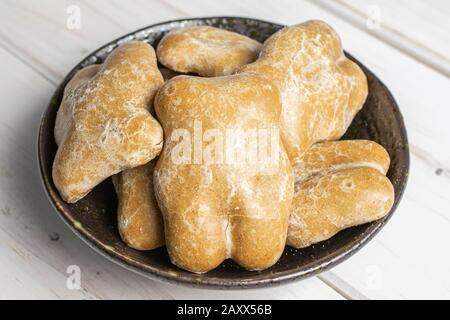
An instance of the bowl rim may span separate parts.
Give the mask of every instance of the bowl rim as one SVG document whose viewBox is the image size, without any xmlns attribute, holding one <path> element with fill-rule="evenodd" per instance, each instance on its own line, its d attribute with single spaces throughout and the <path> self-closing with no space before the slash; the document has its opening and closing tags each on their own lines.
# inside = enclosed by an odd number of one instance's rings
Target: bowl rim
<svg viewBox="0 0 450 320">
<path fill-rule="evenodd" d="M 42 150 L 45 143 L 43 128 L 49 117 L 52 101 L 56 99 L 74 73 L 85 65 L 89 58 L 94 56 L 103 50 L 122 41 L 133 41 L 138 33 L 166 25 L 177 23 L 198 21 L 202 23 L 206 20 L 217 19 L 228 19 L 268 24 L 281 29 L 284 25 L 264 20 L 240 16 L 204 16 L 206 17 L 185 18 L 165 21 L 150 25 L 128 33 L 109 42 L 90 53 L 72 68 L 57 87 L 42 114 L 38 131 L 37 144 L 37 154 L 39 171 L 42 184 L 48 199 L 59 216 L 70 229 L 90 247 L 105 258 L 125 268 L 150 279 L 165 282 L 209 289 L 244 289 L 258 288 L 282 284 L 310 277 L 327 270 L 346 260 L 357 252 L 371 240 L 384 226 L 389 220 L 397 208 L 405 191 L 409 175 L 410 163 L 410 155 L 407 134 L 402 114 L 392 94 L 385 84 L 370 70 L 351 55 L 344 51 L 347 56 L 358 64 L 364 71 L 380 84 L 395 110 L 395 119 L 399 128 L 401 139 L 404 143 L 404 173 L 402 177 L 402 186 L 396 195 L 396 199 L 389 213 L 384 218 L 370 223 L 369 227 L 351 242 L 330 253 L 320 260 L 315 261 L 314 265 L 309 267 L 299 267 L 262 276 L 257 272 L 244 279 L 230 279 L 207 277 L 193 273 L 188 275 L 179 274 L 175 271 L 165 270 L 138 262 L 102 244 L 91 234 L 87 230 L 79 228 L 75 220 L 58 202 L 59 195 L 53 185 L 51 171 L 49 175 L 44 166 L 45 159 Z"/>
</svg>

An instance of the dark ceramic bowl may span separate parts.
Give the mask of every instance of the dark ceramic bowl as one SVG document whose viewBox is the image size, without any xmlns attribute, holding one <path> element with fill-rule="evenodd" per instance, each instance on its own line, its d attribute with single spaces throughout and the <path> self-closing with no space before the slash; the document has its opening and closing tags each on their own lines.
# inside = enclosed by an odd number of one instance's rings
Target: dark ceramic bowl
<svg viewBox="0 0 450 320">
<path fill-rule="evenodd" d="M 128 247 L 121 240 L 118 232 L 116 217 L 117 200 L 110 178 L 98 186 L 87 196 L 75 204 L 67 204 L 61 198 L 52 181 L 52 165 L 56 150 L 53 134 L 56 113 L 61 101 L 65 85 L 78 70 L 90 64 L 101 63 L 108 54 L 119 44 L 132 40 L 146 41 L 155 47 L 164 34 L 173 29 L 193 25 L 210 25 L 238 32 L 244 34 L 262 42 L 283 26 L 249 18 L 223 17 L 179 20 L 157 24 L 129 34 L 104 46 L 88 56 L 71 71 L 56 90 L 42 118 L 38 140 L 38 154 L 41 174 L 46 191 L 57 212 L 75 233 L 98 252 L 117 263 L 150 278 L 157 278 L 173 282 L 207 287 L 232 288 L 267 286 L 309 277 L 330 268 L 350 257 L 371 239 L 386 223 L 396 208 L 403 193 L 407 179 L 409 164 L 409 154 L 407 138 L 403 120 L 397 105 L 390 92 L 374 74 L 348 54 L 348 56 L 359 64 L 367 76 L 369 85 L 369 96 L 363 108 L 354 120 L 344 138 L 351 139 L 368 139 L 376 141 L 386 148 L 392 160 L 388 176 L 395 188 L 395 203 L 389 215 L 378 221 L 344 230 L 328 240 L 301 250 L 286 248 L 280 260 L 271 268 L 258 272 L 245 271 L 231 261 L 226 261 L 214 270 L 202 275 L 198 275 L 179 269 L 170 262 L 165 248 L 146 252 L 138 251 Z"/>
</svg>

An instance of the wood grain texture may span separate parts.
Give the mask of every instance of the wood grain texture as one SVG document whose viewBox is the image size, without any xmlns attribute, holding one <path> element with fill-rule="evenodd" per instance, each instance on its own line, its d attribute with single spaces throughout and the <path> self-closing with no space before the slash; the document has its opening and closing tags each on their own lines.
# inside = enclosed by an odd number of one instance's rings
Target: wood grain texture
<svg viewBox="0 0 450 320">
<path fill-rule="evenodd" d="M 275 1 L 238 0 L 220 1 L 199 0 L 191 1 L 58 1 L 44 0 L 37 2 L 8 0 L 0 2 L 0 18 L 2 22 L 0 33 L 0 55 L 3 67 L 0 79 L 2 85 L 0 131 L 0 280 L 2 287 L 1 298 L 197 298 L 355 298 L 450 298 L 450 259 L 446 247 L 450 240 L 450 150 L 448 146 L 450 127 L 447 123 L 450 113 L 446 105 L 450 97 L 448 78 L 386 41 L 311 2 L 283 0 Z M 330 272 L 308 280 L 276 288 L 238 292 L 205 291 L 153 282 L 122 269 L 96 254 L 70 232 L 53 212 L 40 185 L 35 158 L 35 142 L 39 118 L 55 86 L 70 69 L 89 52 L 120 35 L 144 26 L 170 19 L 213 15 L 229 15 L 250 16 L 289 25 L 309 19 L 323 19 L 332 25 L 342 37 L 345 48 L 373 70 L 392 91 L 404 115 L 411 145 L 411 174 L 405 196 L 393 218 L 376 238 L 356 255 Z M 72 291 L 66 288 L 66 267 L 71 264 L 80 265 L 82 272 L 82 290 Z M 67 9 L 68 4 L 77 4 L 81 9 L 82 28 L 77 30 L 66 29 Z M 419 23 L 422 35 L 439 35 L 435 28 L 446 23 L 436 18 L 436 23 Z M 416 36 L 414 41 L 425 47 L 432 46 L 438 51 L 447 50 L 448 41 L 443 34 L 440 46 Z M 399 19 L 398 28 L 415 19 L 410 9 L 404 12 Z M 447 18 L 448 6 L 433 7 L 433 2 L 426 2 Z M 59 241 L 50 241 L 49 233 L 59 233 Z M 389 10 L 385 5 L 382 16 L 389 17 Z"/>
<path fill-rule="evenodd" d="M 447 0 L 436 0 L 432 1 L 420 0 L 399 0 L 395 1 L 383 0 L 374 1 L 368 0 L 336 0 L 332 1 L 322 0 L 309 0 L 312 2 L 350 22 L 356 27 L 361 29 L 399 49 L 406 54 L 425 64 L 447 76 L 450 76 L 450 18 L 450 7 Z"/>
</svg>

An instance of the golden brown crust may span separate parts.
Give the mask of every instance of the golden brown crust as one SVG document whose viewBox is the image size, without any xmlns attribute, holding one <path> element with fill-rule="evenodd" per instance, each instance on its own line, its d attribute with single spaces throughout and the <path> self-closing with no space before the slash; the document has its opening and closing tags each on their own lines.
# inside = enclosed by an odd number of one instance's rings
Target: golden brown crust
<svg viewBox="0 0 450 320">
<path fill-rule="evenodd" d="M 91 67 L 80 71 L 65 89 L 64 97 L 55 123 L 55 139 L 59 145 L 53 166 L 53 181 L 65 201 L 72 203 L 82 198 L 94 187 L 106 178 L 123 170 L 145 164 L 158 155 L 162 147 L 162 129 L 159 124 L 151 115 L 148 110 L 154 97 L 155 89 L 163 83 L 162 77 L 156 66 L 156 56 L 151 46 L 142 42 L 130 42 L 119 47 L 110 54 L 103 65 Z"/>
<path fill-rule="evenodd" d="M 364 75 L 358 67 L 344 56 L 339 37 L 325 22 L 311 21 L 306 23 L 284 29 L 267 40 L 260 58 L 256 62 L 241 69 L 242 73 L 256 73 L 273 80 L 281 94 L 283 137 L 291 158 L 296 163 L 295 167 L 296 187 L 301 186 L 300 180 L 311 180 L 313 176 L 344 170 L 349 167 L 364 165 L 381 170 L 384 174 L 389 165 L 389 158 L 384 149 L 375 143 L 365 142 L 343 142 L 327 144 L 318 144 L 309 150 L 305 157 L 300 156 L 313 143 L 319 140 L 330 140 L 339 138 L 345 131 L 356 113 L 362 106 L 367 94 L 367 83 Z M 271 243 L 245 233 L 249 224 L 253 230 L 258 230 L 257 225 L 240 216 L 230 218 L 225 227 L 221 219 L 207 219 L 208 228 L 212 228 L 219 236 L 216 240 L 209 238 L 202 241 L 198 236 L 196 245 L 204 249 L 213 244 L 216 250 L 211 255 L 217 259 L 208 259 L 207 264 L 201 251 L 198 257 L 192 249 L 185 246 L 193 239 L 185 239 L 179 234 L 188 234 L 194 222 L 185 217 L 172 218 L 177 227 L 176 236 L 169 235 L 173 243 L 173 247 L 190 253 L 178 253 L 178 265 L 183 266 L 191 264 L 190 270 L 205 270 L 220 263 L 227 254 L 227 250 L 223 246 L 221 233 L 227 232 L 230 221 L 235 221 L 234 238 L 239 242 L 252 244 L 246 247 L 241 246 L 240 254 L 236 253 L 233 258 L 242 265 L 248 264 L 245 260 L 251 253 L 254 247 L 266 243 L 270 247 Z M 187 51 L 177 49 L 172 57 L 173 61 L 186 63 L 185 58 L 189 58 L 189 68 L 169 66 L 174 69 L 185 72 L 196 72 L 207 75 L 220 75 L 227 73 L 220 69 L 225 64 L 223 60 L 209 59 L 206 65 L 203 60 L 205 55 L 186 54 Z M 162 42 L 165 56 L 169 47 L 184 46 L 193 30 L 178 30 L 178 35 L 167 37 L 167 43 Z M 353 200 L 348 199 L 347 208 L 360 202 L 364 195 L 364 189 L 356 191 Z M 202 46 L 213 46 L 217 39 L 202 37 Z M 365 170 L 366 178 L 376 175 L 372 172 Z M 177 101 L 170 92 L 170 101 Z M 209 231 L 199 229 L 198 235 Z M 355 179 L 361 178 L 364 174 L 355 175 Z M 256 265 L 256 260 L 253 256 L 251 264 Z M 278 232 L 274 232 L 271 237 L 275 239 Z M 182 229 L 181 225 L 186 224 L 190 227 Z M 319 157 L 326 161 L 315 161 Z M 240 233 L 240 225 L 245 226 Z M 205 194 L 199 201 L 204 201 Z M 244 222 L 236 222 L 242 218 Z M 204 68 L 200 73 L 198 69 Z"/>
<path fill-rule="evenodd" d="M 362 70 L 354 63 L 345 57 L 339 36 L 330 26 L 321 21 L 309 21 L 304 23 L 284 28 L 267 39 L 256 62 L 246 65 L 252 59 L 234 59 L 235 56 L 240 56 L 241 52 L 236 46 L 224 44 L 224 48 L 216 43 L 224 43 L 222 38 L 229 36 L 232 43 L 237 34 L 210 27 L 195 27 L 182 29 L 169 33 L 158 46 L 158 56 L 162 63 L 177 71 L 186 72 L 195 72 L 201 75 L 216 76 L 230 74 L 224 66 L 231 64 L 235 67 L 227 69 L 234 71 L 259 73 L 272 80 L 279 90 L 282 98 L 282 136 L 290 159 L 295 162 L 299 160 L 304 152 L 315 142 L 327 140 L 337 140 L 344 134 L 357 112 L 361 109 L 368 93 L 367 80 Z M 260 48 L 255 47 L 255 58 Z"/>
<path fill-rule="evenodd" d="M 67 84 L 65 88 L 64 93 L 63 101 L 58 111 L 57 116 L 55 123 L 54 133 L 55 141 L 58 146 L 61 144 L 63 137 L 67 130 L 67 123 L 70 123 L 72 114 L 72 108 L 68 100 L 68 95 L 73 93 L 76 89 L 84 83 L 92 78 L 100 71 L 101 65 L 89 65 L 76 73 L 73 77 Z"/>
<path fill-rule="evenodd" d="M 345 131 L 367 96 L 367 83 L 363 72 L 344 56 L 339 38 L 329 26 L 318 20 L 282 29 L 265 42 L 259 61 L 243 67 L 236 75 L 209 79 L 187 76 L 176 77 L 164 85 L 155 101 L 156 111 L 166 133 L 164 150 L 154 169 L 155 161 L 145 164 L 161 150 L 162 130 L 153 118 L 145 118 L 140 109 L 151 111 L 151 102 L 156 91 L 162 84 L 161 74 L 157 70 L 153 52 L 141 44 L 131 43 L 116 50 L 102 66 L 90 66 L 77 73 L 67 86 L 55 127 L 55 139 L 60 146 L 54 166 L 54 180 L 66 201 L 75 202 L 108 176 L 126 168 L 131 168 L 115 176 L 115 184 L 119 200 L 118 215 L 120 236 L 130 246 L 139 250 L 151 250 L 164 244 L 164 233 L 171 261 L 185 270 L 201 273 L 217 267 L 224 259 L 231 258 L 248 270 L 266 269 L 277 261 L 286 244 L 300 248 L 329 238 L 344 228 L 378 219 L 388 213 L 393 203 L 394 192 L 390 181 L 384 176 L 389 166 L 389 157 L 386 151 L 376 143 L 364 140 L 319 143 L 309 148 L 316 141 L 338 139 Z M 285 149 L 281 148 L 280 161 L 275 168 L 252 163 L 224 164 L 191 163 L 176 164 L 171 157 L 177 146 L 170 136 L 178 128 L 188 129 L 192 132 L 195 121 L 200 121 L 203 130 L 280 129 Z M 241 35 L 210 27 L 193 27 L 169 33 L 160 43 L 158 53 L 164 65 L 181 72 L 193 72 L 207 76 L 227 75 L 257 58 L 261 44 Z M 122 129 L 130 136 L 139 138 L 125 146 L 114 143 L 99 148 L 97 141 L 108 140 Z M 112 119 L 130 118 L 130 114 L 139 115 L 131 128 L 117 128 L 105 133 Z M 139 152 L 146 148 L 152 150 L 145 155 L 129 157 L 130 153 Z M 289 159 L 295 164 L 295 193 L 293 202 L 294 180 Z M 137 96 L 141 97 L 133 102 L 133 108 L 124 108 L 124 104 Z M 177 72 L 163 68 L 168 80 Z M 94 94 L 100 84 L 104 88 Z M 76 110 L 85 115 L 76 117 Z M 142 126 L 150 129 L 143 133 Z"/>
<path fill-rule="evenodd" d="M 350 168 L 359 167 L 370 167 L 378 170 L 381 174 L 385 175 L 390 166 L 390 157 L 386 150 L 376 142 L 367 140 L 343 140 L 341 141 L 334 141 L 318 143 L 310 147 L 300 160 L 293 164 L 295 182 L 299 184 L 310 179 L 316 175 L 323 175 L 327 173 Z"/>
<path fill-rule="evenodd" d="M 165 145 L 157 163 L 154 175 L 154 183 L 156 196 L 164 218 L 166 243 L 172 262 L 183 269 L 200 273 L 208 271 L 216 267 L 226 258 L 231 258 L 245 268 L 251 270 L 263 269 L 271 266 L 277 261 L 285 245 L 288 217 L 293 189 L 292 170 L 283 146 L 281 145 L 279 162 L 273 166 L 240 162 L 230 164 L 224 163 L 193 163 L 188 161 L 180 164 L 175 163 L 171 157 L 175 152 L 178 140 L 174 141 L 171 138 L 176 129 L 185 128 L 192 134 L 195 121 L 201 122 L 203 132 L 212 129 L 224 134 L 225 130 L 235 131 L 259 128 L 272 129 L 279 129 L 280 102 L 278 92 L 265 78 L 250 74 L 243 74 L 214 78 L 203 78 L 187 76 L 181 76 L 174 78 L 165 84 L 158 93 L 155 102 L 155 110 L 163 126 L 165 134 Z M 275 140 L 281 144 L 281 139 L 278 133 Z"/>
<path fill-rule="evenodd" d="M 273 35 L 264 43 L 260 56 L 256 62 L 242 67 L 239 72 L 251 72 L 264 75 L 271 79 L 278 88 L 282 99 L 282 112 L 281 119 L 283 140 L 290 159 L 294 162 L 298 161 L 306 150 L 314 143 L 319 141 L 339 139 L 345 132 L 355 115 L 362 107 L 368 93 L 366 77 L 360 68 L 354 63 L 345 57 L 339 37 L 333 29 L 325 23 L 320 21 L 309 21 L 304 23 L 284 28 Z"/>
<path fill-rule="evenodd" d="M 202 76 L 218 76 L 231 74 L 243 65 L 255 61 L 257 58 L 261 47 L 260 43 L 252 39 L 237 33 L 209 26 L 193 26 L 169 32 L 160 42 L 157 48 L 158 59 L 164 65 L 170 69 L 184 73 L 195 73 Z"/>
<path fill-rule="evenodd" d="M 138 250 L 151 250 L 164 245 L 164 227 L 161 213 L 157 204 L 154 193 L 153 182 L 153 172 L 156 161 L 152 160 L 151 162 L 145 165 L 124 171 L 117 175 L 115 186 L 118 198 L 118 222 L 119 232 L 124 242 L 129 246 Z"/>
<path fill-rule="evenodd" d="M 153 180 L 153 173 L 156 162 L 156 158 L 145 165 L 126 170 L 114 176 L 113 179 L 118 199 L 118 224 L 119 232 L 123 241 L 129 246 L 138 250 L 150 250 L 158 248 L 165 244 L 163 219 L 154 195 Z M 163 67 L 159 69 L 165 81 L 180 74 L 179 73 Z M 154 114 L 153 105 L 150 109 L 151 113 Z M 159 88 L 155 88 L 155 94 Z"/>
<path fill-rule="evenodd" d="M 385 175 L 389 166 L 389 157 L 384 148 L 374 142 L 365 140 L 325 142 L 314 145 L 294 167 L 295 177 L 295 190 L 288 230 L 287 244 L 297 248 L 302 248 L 327 239 L 346 228 L 376 220 L 385 216 L 391 209 L 394 199 L 394 190 L 392 184 Z"/>
<path fill-rule="evenodd" d="M 123 241 L 129 246 L 138 250 L 152 250 L 160 247 L 165 244 L 163 219 L 155 197 L 153 183 L 153 175 L 154 169 L 157 159 L 153 159 L 148 164 L 134 168 L 126 170 L 112 177 L 118 198 L 118 224 L 119 232 Z M 165 81 L 179 74 L 162 66 L 159 70 Z M 150 109 L 151 113 L 154 114 L 153 105 Z M 159 87 L 155 89 L 155 93 Z"/>
</svg>

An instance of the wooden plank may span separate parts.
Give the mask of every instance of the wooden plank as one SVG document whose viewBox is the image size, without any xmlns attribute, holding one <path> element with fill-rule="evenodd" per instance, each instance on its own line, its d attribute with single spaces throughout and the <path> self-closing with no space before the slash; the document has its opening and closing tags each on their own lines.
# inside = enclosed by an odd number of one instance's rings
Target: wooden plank
<svg viewBox="0 0 450 320">
<path fill-rule="evenodd" d="M 290 24 L 313 18 L 326 20 L 341 34 L 345 47 L 380 76 L 393 92 L 403 111 L 412 147 L 412 170 L 407 192 L 397 213 L 384 230 L 366 248 L 330 273 L 321 274 L 321 279 L 336 288 L 350 298 L 378 298 L 449 297 L 450 276 L 444 271 L 450 268 L 449 256 L 439 253 L 446 250 L 445 245 L 450 240 L 448 215 L 450 182 L 450 155 L 445 138 L 450 136 L 450 129 L 446 122 L 449 114 L 444 102 L 449 100 L 448 79 L 373 36 L 323 9 L 306 1 L 241 1 L 213 2 L 204 0 L 185 2 L 172 1 L 164 2 L 137 2 L 125 7 L 123 2 L 96 1 L 97 12 L 108 11 L 108 18 L 104 18 L 79 2 L 85 20 L 94 19 L 99 37 L 94 39 L 96 32 L 90 29 L 81 29 L 78 36 L 89 42 L 76 44 L 64 42 L 73 38 L 70 30 L 59 31 L 59 37 L 52 36 L 58 29 L 44 19 L 38 19 L 34 15 L 48 15 L 54 17 L 64 11 L 59 5 L 46 6 L 47 1 L 40 8 L 33 8 L 34 14 L 28 15 L 21 25 L 15 26 L 11 17 L 1 15 L 2 20 L 7 26 L 0 35 L 0 42 L 20 53 L 23 59 L 44 73 L 53 68 L 56 82 L 82 57 L 80 50 L 91 50 L 115 37 L 122 28 L 117 27 L 119 22 L 128 32 L 135 28 L 169 18 L 179 18 L 186 11 L 191 16 L 220 15 L 245 15 Z M 47 36 L 51 49 L 29 51 L 24 38 L 15 39 L 11 45 L 4 41 L 3 34 L 26 34 L 30 30 Z M 45 52 L 50 50 L 59 63 L 51 63 Z M 63 46 L 71 46 L 72 52 Z M 160 16 L 159 11 L 166 15 Z"/>
<path fill-rule="evenodd" d="M 426 1 L 422 0 L 399 0 L 395 1 L 383 0 L 376 1 L 364 0 L 320 0 L 312 2 L 318 4 L 323 8 L 349 21 L 357 27 L 366 31 L 440 72 L 450 77 L 450 18 L 450 4 L 445 0 Z"/>
<path fill-rule="evenodd" d="M 101 298 L 120 299 L 128 298 L 145 299 L 210 298 L 299 299 L 316 298 L 343 299 L 340 295 L 316 278 L 276 288 L 235 292 L 209 291 L 175 286 L 145 279 L 112 263 L 91 250 L 62 223 L 51 207 L 45 195 L 38 176 L 35 149 L 37 129 L 40 117 L 55 87 L 51 81 L 43 77 L 4 48 L 0 48 L 0 58 L 4 64 L 0 78 L 2 92 L 12 93 L 1 96 L 0 143 L 0 280 L 2 287 L 0 298 L 51 299 L 69 298 L 86 299 L 97 299 Z M 81 270 L 81 290 L 69 290 L 66 285 L 68 273 L 66 273 L 68 265 L 78 265 Z M 47 72 L 47 68 L 42 67 L 43 72 Z"/>
<path fill-rule="evenodd" d="M 55 83 L 59 82 L 63 77 L 73 66 L 74 61 L 80 60 L 95 48 L 126 32 L 126 29 L 115 23 L 108 23 L 107 28 L 99 27 L 96 17 L 97 13 L 82 5 L 77 1 L 62 0 L 57 2 L 47 0 L 33 5 L 28 1 L 0 1 L 0 10 L 4 27 L 0 31 L 0 37 L 2 45 L 50 79 Z M 68 17 L 67 8 L 71 5 L 78 5 L 81 9 L 81 29 L 68 29 L 66 25 Z"/>
</svg>

